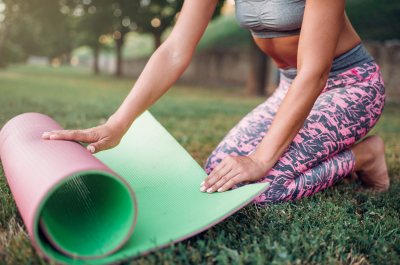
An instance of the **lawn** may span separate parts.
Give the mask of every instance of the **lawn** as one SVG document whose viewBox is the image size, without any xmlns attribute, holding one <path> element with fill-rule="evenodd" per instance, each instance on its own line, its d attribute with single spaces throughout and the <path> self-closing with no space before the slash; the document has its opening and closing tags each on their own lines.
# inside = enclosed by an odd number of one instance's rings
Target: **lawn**
<svg viewBox="0 0 400 265">
<path fill-rule="evenodd" d="M 311 197 L 288 203 L 259 207 L 251 203 L 240 211 L 214 227 L 196 236 L 177 244 L 130 261 L 125 264 L 259 264 L 268 263 L 276 264 L 367 264 L 400 263 L 400 222 L 399 218 L 400 196 L 400 141 L 400 104 L 387 103 L 384 113 L 377 125 L 370 133 L 384 138 L 391 183 L 389 192 L 377 196 L 368 192 L 354 193 L 359 183 L 350 184 L 341 182 Z M 108 117 L 114 113 L 135 82 L 131 79 L 117 79 L 107 76 L 94 77 L 86 70 L 66 67 L 54 68 L 38 68 L 15 65 L 4 71 L 0 71 L 0 128 L 12 117 L 25 112 L 39 112 L 51 116 L 65 128 L 76 129 L 96 126 L 105 122 Z M 266 98 L 244 98 L 240 90 L 209 89 L 200 87 L 187 87 L 175 86 L 149 110 L 162 124 L 188 151 L 202 167 L 213 149 L 230 129 L 246 114 Z M 0 264 L 47 264 L 32 247 L 10 191 L 0 163 Z"/>
</svg>

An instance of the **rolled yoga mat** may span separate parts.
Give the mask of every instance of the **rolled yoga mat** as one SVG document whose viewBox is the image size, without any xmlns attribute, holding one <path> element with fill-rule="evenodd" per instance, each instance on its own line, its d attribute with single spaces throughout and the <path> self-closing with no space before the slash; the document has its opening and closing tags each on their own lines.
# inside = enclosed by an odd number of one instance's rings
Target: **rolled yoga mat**
<svg viewBox="0 0 400 265">
<path fill-rule="evenodd" d="M 135 121 L 118 146 L 112 149 L 92 155 L 79 143 L 68 141 L 43 140 L 41 136 L 43 132 L 63 129 L 53 119 L 42 114 L 30 113 L 19 115 L 8 122 L 0 131 L 0 154 L 7 180 L 35 248 L 48 259 L 59 263 L 70 264 L 105 264 L 116 263 L 186 239 L 211 227 L 239 210 L 268 188 L 268 183 L 248 185 L 238 189 L 221 193 L 208 194 L 200 192 L 200 184 L 207 176 L 204 171 L 175 139 L 157 122 L 149 112 L 145 112 Z"/>
</svg>

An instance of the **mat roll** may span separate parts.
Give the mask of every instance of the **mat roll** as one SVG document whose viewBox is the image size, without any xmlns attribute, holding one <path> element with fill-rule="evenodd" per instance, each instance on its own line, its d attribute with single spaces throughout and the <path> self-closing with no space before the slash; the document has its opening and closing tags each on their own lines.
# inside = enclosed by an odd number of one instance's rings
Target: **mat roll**
<svg viewBox="0 0 400 265">
<path fill-rule="evenodd" d="M 134 123 L 117 147 L 92 156 L 79 142 L 42 140 L 41 136 L 43 132 L 62 129 L 54 120 L 42 114 L 30 113 L 19 115 L 8 122 L 0 131 L 0 154 L 7 180 L 35 248 L 48 259 L 59 263 L 70 264 L 106 264 L 118 262 L 188 238 L 205 230 L 236 212 L 268 188 L 268 183 L 248 185 L 239 189 L 222 193 L 207 194 L 199 192 L 200 184 L 207 175 L 204 171 L 168 132 L 148 112 L 144 112 Z"/>
<path fill-rule="evenodd" d="M 4 169 L 7 179 L 24 222 L 36 248 L 43 251 L 44 241 L 49 241 L 54 248 L 65 255 L 80 259 L 93 258 L 98 258 L 109 255 L 119 249 L 128 239 L 132 232 L 137 214 L 137 209 L 134 195 L 130 186 L 114 172 L 88 152 L 78 143 L 70 141 L 46 141 L 42 139 L 43 132 L 63 129 L 54 120 L 45 115 L 33 113 L 28 113 L 16 117 L 7 123 L 1 131 L 0 136 L 0 152 Z"/>
</svg>

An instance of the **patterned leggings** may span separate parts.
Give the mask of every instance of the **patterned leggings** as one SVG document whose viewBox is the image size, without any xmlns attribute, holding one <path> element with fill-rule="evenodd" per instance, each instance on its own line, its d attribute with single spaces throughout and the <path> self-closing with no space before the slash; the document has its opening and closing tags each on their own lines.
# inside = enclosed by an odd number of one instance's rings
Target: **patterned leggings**
<svg viewBox="0 0 400 265">
<path fill-rule="evenodd" d="M 349 147 L 368 133 L 378 120 L 382 112 L 385 100 L 385 88 L 378 65 L 374 62 L 370 62 L 344 72 L 328 79 L 325 87 L 296 137 L 271 170 L 261 179 L 257 183 L 270 182 L 270 188 L 254 201 L 260 204 L 275 203 L 291 200 L 296 200 L 304 196 L 309 196 L 332 185 L 353 171 L 355 164 L 355 157 Z M 205 170 L 208 174 L 227 156 L 246 156 L 253 153 L 268 130 L 282 101 L 290 87 L 290 83 L 281 79 L 280 84 L 271 97 L 248 114 L 234 127 L 211 154 L 206 163 Z M 243 182 L 233 187 L 233 189 L 249 184 L 251 182 Z"/>
</svg>

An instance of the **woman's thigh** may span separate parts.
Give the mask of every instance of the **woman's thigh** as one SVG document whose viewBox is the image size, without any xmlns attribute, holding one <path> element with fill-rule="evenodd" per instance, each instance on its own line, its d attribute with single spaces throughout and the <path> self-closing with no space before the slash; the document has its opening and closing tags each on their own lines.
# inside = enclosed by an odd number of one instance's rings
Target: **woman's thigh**
<svg viewBox="0 0 400 265">
<path fill-rule="evenodd" d="M 230 131 L 224 138 L 208 158 L 204 167 L 207 174 L 210 174 L 213 169 L 227 156 L 246 156 L 253 151 L 254 151 L 268 130 L 283 99 L 290 85 L 288 82 L 281 80 L 279 86 L 269 98 L 248 114 L 233 128 Z"/>
<path fill-rule="evenodd" d="M 382 112 L 385 100 L 385 89 L 379 69 L 375 63 L 370 63 L 350 70 L 337 77 L 329 79 L 326 87 L 315 103 L 305 122 L 293 141 L 275 165 L 259 182 L 270 182 L 271 186 L 266 195 L 266 200 L 272 202 L 278 199 L 281 195 L 300 174 L 315 167 L 323 161 L 346 149 L 366 135 L 377 122 Z M 326 174 L 318 174 L 319 178 L 323 178 Z"/>
<path fill-rule="evenodd" d="M 264 196 L 265 202 L 275 201 L 300 174 L 314 167 L 328 158 L 347 148 L 366 135 L 379 118 L 384 105 L 385 95 L 385 89 L 377 64 L 371 62 L 347 71 L 335 77 L 328 79 L 327 84 L 299 132 L 291 144 L 272 169 L 258 182 L 270 182 L 271 186 Z M 254 151 L 266 133 L 288 89 L 291 84 L 283 82 L 272 96 L 245 117 L 228 134 L 208 158 L 205 169 L 208 174 L 228 155 L 237 156 L 245 156 Z M 238 184 L 235 188 L 248 184 L 247 182 Z M 324 174 L 318 177 L 324 178 Z"/>
</svg>

